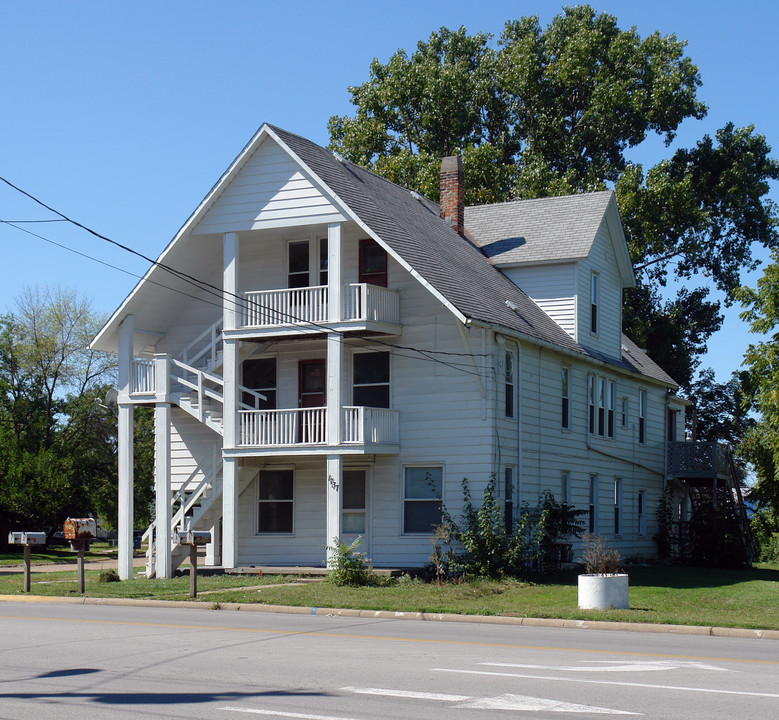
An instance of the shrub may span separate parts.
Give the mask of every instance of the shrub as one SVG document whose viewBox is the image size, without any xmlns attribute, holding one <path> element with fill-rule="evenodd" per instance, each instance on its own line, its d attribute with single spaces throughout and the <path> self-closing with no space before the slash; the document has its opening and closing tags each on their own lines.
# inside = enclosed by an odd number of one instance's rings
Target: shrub
<svg viewBox="0 0 779 720">
<path fill-rule="evenodd" d="M 762 507 L 753 514 L 749 524 L 753 538 L 756 561 L 769 562 L 779 562 L 779 515 L 772 513 L 770 508 Z"/>
<path fill-rule="evenodd" d="M 113 569 L 104 569 L 106 570 L 101 570 L 98 577 L 98 581 L 101 583 L 119 582 L 120 578 L 117 570 Z"/>
<path fill-rule="evenodd" d="M 372 567 L 365 557 L 365 553 L 356 552 L 361 542 L 361 537 L 357 537 L 351 544 L 346 545 L 337 538 L 333 538 L 333 546 L 326 546 L 330 560 L 330 566 L 327 577 L 334 585 L 357 587 L 377 584 L 375 577 L 372 572 Z"/>
<path fill-rule="evenodd" d="M 446 509 L 442 508 L 443 521 L 434 534 L 431 561 L 436 578 L 440 580 L 463 576 L 473 576 L 497 578 L 505 576 L 519 577 L 526 574 L 535 562 L 546 555 L 554 543 L 558 543 L 572 534 L 581 534 L 581 522 L 577 519 L 580 512 L 564 504 L 557 503 L 549 490 L 542 495 L 536 508 L 523 504 L 518 517 L 511 527 L 506 527 L 504 502 L 497 495 L 497 482 L 493 473 L 486 484 L 480 508 L 473 505 L 468 479 L 462 480 L 463 512 L 458 523 Z"/>
<path fill-rule="evenodd" d="M 584 562 L 587 573 L 601 575 L 622 573 L 622 566 L 620 554 L 615 548 L 608 547 L 601 536 L 587 533 L 583 537 L 583 551 L 582 558 Z"/>
</svg>

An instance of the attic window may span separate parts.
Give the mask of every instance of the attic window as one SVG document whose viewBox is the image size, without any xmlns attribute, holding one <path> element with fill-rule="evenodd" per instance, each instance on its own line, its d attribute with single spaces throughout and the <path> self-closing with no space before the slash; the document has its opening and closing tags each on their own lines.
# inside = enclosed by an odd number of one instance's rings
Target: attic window
<svg viewBox="0 0 779 720">
<path fill-rule="evenodd" d="M 595 334 L 598 332 L 598 300 L 599 290 L 598 275 L 594 271 L 591 275 L 591 326 L 590 331 Z"/>
</svg>

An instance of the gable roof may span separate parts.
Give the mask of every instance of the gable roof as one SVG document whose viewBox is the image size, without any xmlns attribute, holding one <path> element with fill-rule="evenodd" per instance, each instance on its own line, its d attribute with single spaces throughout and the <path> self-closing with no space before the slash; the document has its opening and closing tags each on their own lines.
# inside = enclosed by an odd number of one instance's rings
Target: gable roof
<svg viewBox="0 0 779 720">
<path fill-rule="evenodd" d="M 605 224 L 611 241 L 624 287 L 633 287 L 635 281 L 613 191 L 601 191 L 469 207 L 465 208 L 465 224 L 474 241 L 497 267 L 503 267 L 580 261 L 588 257 L 600 228 Z"/>
<path fill-rule="evenodd" d="M 459 235 L 440 219 L 438 205 L 382 178 L 359 166 L 336 157 L 333 153 L 300 136 L 267 124 L 262 126 L 201 203 L 159 258 L 172 265 L 182 255 L 175 247 L 185 235 L 190 243 L 196 237 L 191 232 L 260 145 L 271 138 L 289 153 L 319 188 L 345 216 L 354 220 L 463 322 L 475 322 L 509 331 L 564 352 L 610 363 L 669 384 L 676 384 L 647 358 L 643 364 L 601 357 L 580 346 L 507 277 L 492 265 L 477 245 Z M 144 305 L 140 292 L 161 269 L 152 267 L 96 337 L 92 346 L 100 349 L 115 349 L 117 329 L 125 314 L 136 311 Z"/>
</svg>

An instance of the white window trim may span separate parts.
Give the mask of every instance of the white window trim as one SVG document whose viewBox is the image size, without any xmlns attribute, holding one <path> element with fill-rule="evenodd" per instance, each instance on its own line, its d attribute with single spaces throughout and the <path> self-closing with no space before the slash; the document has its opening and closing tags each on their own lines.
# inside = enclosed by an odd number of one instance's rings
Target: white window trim
<svg viewBox="0 0 779 720">
<path fill-rule="evenodd" d="M 563 364 L 561 367 L 560 379 L 561 383 L 561 391 L 560 395 L 561 399 L 561 404 L 560 411 L 561 429 L 570 432 L 572 428 L 571 415 L 571 370 L 570 366 Z M 562 411 L 563 400 L 567 400 L 567 423 L 563 424 Z M 565 383 L 563 383 L 563 376 L 565 376 Z M 566 394 L 563 393 L 565 389 Z"/>
<path fill-rule="evenodd" d="M 372 468 L 368 465 L 343 466 L 343 471 L 359 471 L 364 473 L 365 477 L 365 506 L 364 510 L 365 518 L 365 528 L 363 533 L 341 533 L 348 535 L 361 535 L 363 538 L 363 551 L 366 547 L 370 547 L 371 529 L 370 519 L 371 515 L 371 472 Z M 343 529 L 343 512 L 355 511 L 343 508 L 343 493 L 339 493 L 340 499 L 341 525 Z"/>
<path fill-rule="evenodd" d="M 591 335 L 598 336 L 600 328 L 600 278 L 599 273 L 591 270 L 590 279 L 590 296 L 588 320 L 588 328 Z M 593 307 L 594 309 L 594 330 L 593 327 Z"/>
<path fill-rule="evenodd" d="M 590 516 L 588 520 L 589 533 L 596 534 L 599 532 L 599 477 L 597 473 L 591 473 L 589 476 L 588 509 Z"/>
<path fill-rule="evenodd" d="M 614 482 L 614 496 L 615 522 L 618 519 L 615 523 L 614 532 L 615 536 L 618 537 L 622 536 L 624 532 L 624 506 L 623 502 L 624 484 L 622 477 L 616 476 Z"/>
<path fill-rule="evenodd" d="M 296 493 L 297 479 L 295 465 L 271 465 L 260 468 L 254 481 L 255 490 L 254 491 L 254 535 L 257 537 L 264 537 L 268 536 L 289 538 L 295 536 L 296 526 L 295 520 L 296 516 L 295 507 L 297 502 L 296 497 Z M 259 508 L 260 502 L 272 502 L 270 501 L 260 501 L 260 489 L 261 475 L 263 471 L 292 471 L 292 500 L 278 502 L 291 502 L 293 507 L 292 518 L 292 532 L 260 532 L 259 525 Z"/>
<path fill-rule="evenodd" d="M 443 508 L 445 504 L 446 471 L 444 463 L 439 461 L 433 461 L 429 462 L 411 462 L 403 463 L 401 467 L 399 527 L 399 536 L 405 538 L 431 538 L 432 532 L 405 532 L 405 505 L 406 501 L 405 492 L 405 476 L 406 468 L 440 468 L 442 476 L 441 489 L 441 496 L 440 501 Z M 408 500 L 412 502 L 416 499 L 412 498 Z"/>
<path fill-rule="evenodd" d="M 638 536 L 646 536 L 646 491 L 642 489 L 637 490 L 636 507 L 638 530 Z M 639 498 L 641 498 L 641 502 L 639 504 Z"/>
<path fill-rule="evenodd" d="M 361 348 L 353 349 L 351 356 L 350 362 L 348 362 L 349 401 L 348 405 L 353 405 L 355 384 L 354 373 L 354 357 L 359 354 L 373 354 L 386 352 L 389 356 L 389 381 L 386 383 L 378 383 L 362 384 L 358 387 L 378 387 L 386 384 L 389 388 L 389 408 L 393 408 L 393 356 L 389 348 L 386 350 L 376 350 L 369 348 Z"/>
</svg>

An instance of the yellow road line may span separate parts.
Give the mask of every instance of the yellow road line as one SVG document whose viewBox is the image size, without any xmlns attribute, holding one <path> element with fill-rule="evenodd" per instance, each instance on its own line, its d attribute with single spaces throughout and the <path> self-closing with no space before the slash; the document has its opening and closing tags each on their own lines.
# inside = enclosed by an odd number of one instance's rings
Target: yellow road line
<svg viewBox="0 0 779 720">
<path fill-rule="evenodd" d="M 755 659 L 731 658 L 663 653 L 635 652 L 628 651 L 582 648 L 574 648 L 474 641 L 416 638 L 318 631 L 296 630 L 280 630 L 264 628 L 244 628 L 187 624 L 142 622 L 138 621 L 40 617 L 32 617 L 0 614 L 0 619 L 17 620 L 27 620 L 37 623 L 43 621 L 79 624 L 112 625 L 135 627 L 163 628 L 181 630 L 235 632 L 283 636 L 305 636 L 321 638 L 330 638 L 442 645 L 532 650 L 539 651 L 589 653 L 603 655 L 678 659 L 689 660 L 778 665 L 779 661 Z"/>
</svg>

